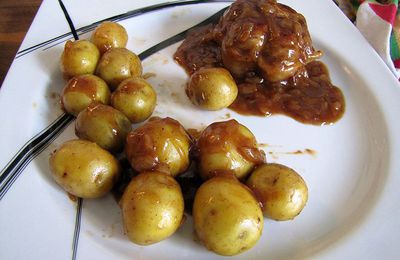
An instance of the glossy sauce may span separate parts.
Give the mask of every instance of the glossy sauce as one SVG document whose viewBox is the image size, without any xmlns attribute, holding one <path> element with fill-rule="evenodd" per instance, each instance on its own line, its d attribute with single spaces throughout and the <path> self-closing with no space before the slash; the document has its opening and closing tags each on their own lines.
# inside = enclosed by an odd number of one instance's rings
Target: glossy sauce
<svg viewBox="0 0 400 260">
<path fill-rule="evenodd" d="M 189 166 L 190 162 L 189 155 L 189 148 L 191 143 L 191 139 L 181 124 L 177 121 L 168 117 L 163 119 L 157 118 L 152 118 L 145 124 L 129 133 L 126 139 L 125 152 L 128 160 L 133 168 L 138 172 L 147 171 L 156 171 L 168 173 L 174 176 L 185 171 Z"/>
<path fill-rule="evenodd" d="M 98 94 L 97 92 L 97 88 L 96 86 L 97 82 L 91 78 L 87 76 L 82 76 L 78 77 L 74 77 L 68 81 L 67 85 L 64 88 L 61 95 L 62 98 L 60 99 L 62 107 L 65 111 L 67 111 L 66 106 L 68 101 L 63 100 L 68 97 L 66 96 L 71 93 L 77 95 L 79 94 L 81 99 L 94 100 L 96 100 Z M 54 94 L 50 95 L 53 99 Z"/>
<path fill-rule="evenodd" d="M 185 40 L 174 55 L 175 60 L 191 75 L 197 70 L 203 67 L 227 67 L 234 77 L 239 89 L 239 95 L 230 108 L 239 113 L 248 115 L 269 116 L 273 114 L 284 114 L 304 123 L 319 125 L 336 122 L 343 115 L 345 108 L 344 97 L 340 89 L 332 84 L 326 67 L 321 61 L 316 61 L 323 53 L 313 49 L 304 17 L 297 13 L 289 7 L 279 4 L 274 1 L 238 0 L 228 10 L 217 25 L 209 25 L 190 32 Z M 232 29 L 237 30 L 240 36 L 232 35 Z"/>
<path fill-rule="evenodd" d="M 265 162 L 265 155 L 263 151 L 259 149 L 256 139 L 248 129 L 241 125 L 236 120 L 232 119 L 227 121 L 213 123 L 204 130 L 198 139 L 197 146 L 199 157 L 203 154 L 222 153 L 228 154 L 232 149 L 238 152 L 244 159 L 257 165 Z"/>
<path fill-rule="evenodd" d="M 76 92 L 85 94 L 85 95 L 90 98 L 95 100 L 97 92 L 96 83 L 97 83 L 94 79 L 89 77 L 82 76 L 80 77 L 75 77 L 69 80 L 66 88 L 64 88 L 62 95 L 64 95 L 71 92 Z"/>
<path fill-rule="evenodd" d="M 313 61 L 306 65 L 305 69 L 300 72 L 295 76 L 288 79 L 288 80 L 275 83 L 264 84 L 244 83 L 238 85 L 239 91 L 238 97 L 230 108 L 242 114 L 253 115 L 268 116 L 274 114 L 285 114 L 303 123 L 316 124 L 321 124 L 332 123 L 340 119 L 344 112 L 345 107 L 343 94 L 340 89 L 331 84 L 326 66 L 321 61 Z"/>
</svg>

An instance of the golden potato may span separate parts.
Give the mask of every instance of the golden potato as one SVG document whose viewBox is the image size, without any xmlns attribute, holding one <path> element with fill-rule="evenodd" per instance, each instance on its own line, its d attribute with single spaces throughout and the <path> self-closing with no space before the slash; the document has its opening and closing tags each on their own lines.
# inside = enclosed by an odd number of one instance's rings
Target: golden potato
<svg viewBox="0 0 400 260">
<path fill-rule="evenodd" d="M 118 161 L 108 152 L 92 142 L 84 140 L 71 140 L 63 144 L 55 151 L 51 154 L 49 162 L 52 176 L 57 183 L 67 192 L 75 196 L 83 198 L 97 198 L 102 196 L 111 190 L 118 178 L 120 170 Z"/>
<path fill-rule="evenodd" d="M 100 52 L 94 44 L 87 40 L 82 40 L 72 41 L 68 40 L 65 45 L 64 50 L 61 56 L 61 70 L 65 78 L 69 78 L 74 76 L 86 74 L 94 74 L 95 70 L 100 57 Z"/>
<path fill-rule="evenodd" d="M 95 44 L 99 50 L 101 54 L 105 53 L 107 51 L 112 48 L 125 47 L 128 40 L 128 36 L 127 32 L 125 28 L 119 24 L 115 22 L 105 21 L 96 27 L 95 31 L 93 33 L 91 38 L 91 42 Z"/>
<path fill-rule="evenodd" d="M 141 78 L 130 78 L 123 81 L 113 93 L 111 97 L 111 103 L 113 107 L 117 109 L 123 113 L 129 118 L 132 123 L 138 123 L 143 121 L 150 117 L 154 110 L 155 109 L 157 96 L 156 93 L 150 84 Z"/>
<path fill-rule="evenodd" d="M 127 135 L 131 129 L 131 124 L 128 118 L 121 112 L 109 106 L 98 103 L 91 103 L 87 108 L 78 114 L 75 125 L 75 133 L 79 138 L 89 140 L 95 142 L 103 148 L 110 151 L 116 152 L 121 151 L 125 143 L 125 140 Z"/>
<path fill-rule="evenodd" d="M 199 166 L 199 171 L 202 178 L 207 179 L 223 173 L 230 173 L 241 179 L 245 178 L 253 169 L 257 165 L 263 163 L 265 160 L 265 155 L 262 151 L 258 149 L 258 145 L 256 139 L 249 129 L 238 123 L 235 119 L 222 122 L 217 122 L 210 125 L 202 132 L 199 139 L 198 138 L 197 147 L 198 152 L 197 158 Z"/>
<path fill-rule="evenodd" d="M 138 172 L 155 170 L 167 173 L 174 176 L 184 172 L 190 165 L 189 152 L 191 141 L 185 130 L 179 122 L 169 117 L 162 119 L 158 118 L 149 121 L 145 124 L 129 133 L 126 142 L 125 151 L 128 159 L 132 167 Z"/>
<path fill-rule="evenodd" d="M 124 80 L 131 77 L 140 77 L 142 74 L 142 67 L 141 62 L 137 55 L 125 48 L 113 48 L 108 51 L 104 53 L 100 60 L 96 70 L 96 74 L 104 80 L 107 81 L 106 82 L 112 90 L 116 89 L 119 84 Z"/>
<path fill-rule="evenodd" d="M 172 235 L 179 227 L 182 221 L 184 209 L 184 202 L 182 193 L 179 185 L 174 178 L 164 173 L 156 172 L 144 172 L 133 178 L 127 187 L 121 199 L 120 203 L 122 210 L 123 221 L 125 230 L 127 235 L 132 242 L 141 245 L 149 245 L 160 241 Z"/>
<path fill-rule="evenodd" d="M 254 193 L 263 206 L 263 212 L 265 216 L 277 220 L 290 220 L 297 216 L 303 209 L 308 199 L 308 189 L 306 184 L 300 175 L 292 169 L 283 165 L 270 163 L 272 164 L 264 164 L 257 167 L 248 179 L 247 184 Z"/>
<path fill-rule="evenodd" d="M 196 193 L 193 208 L 193 217 L 195 230 L 201 242 L 210 250 L 218 254 L 228 256 L 239 254 L 253 247 L 260 238 L 263 228 L 263 217 L 261 209 L 258 203 L 249 189 L 233 177 L 229 177 L 214 177 L 202 184 Z"/>
<path fill-rule="evenodd" d="M 80 112 L 85 109 L 88 105 L 94 101 L 105 104 L 108 104 L 110 101 L 110 92 L 108 87 L 106 83 L 100 78 L 94 75 L 89 74 L 82 75 L 76 76 L 69 80 L 62 91 L 61 98 L 62 105 L 65 111 L 75 116 Z"/>
<path fill-rule="evenodd" d="M 225 68 L 202 68 L 191 75 L 189 82 L 186 88 L 186 93 L 193 104 L 207 110 L 219 110 L 227 107 L 233 103 L 238 94 L 238 88 L 231 74 Z"/>
</svg>

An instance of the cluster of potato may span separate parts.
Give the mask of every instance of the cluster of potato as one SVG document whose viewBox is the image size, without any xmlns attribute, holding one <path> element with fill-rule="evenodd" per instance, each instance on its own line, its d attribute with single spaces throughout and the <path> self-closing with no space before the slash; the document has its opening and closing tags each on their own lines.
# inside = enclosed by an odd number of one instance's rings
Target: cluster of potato
<svg viewBox="0 0 400 260">
<path fill-rule="evenodd" d="M 200 240 L 208 249 L 222 255 L 233 255 L 241 253 L 254 246 L 260 237 L 263 227 L 263 215 L 276 220 L 287 220 L 292 219 L 299 214 L 306 204 L 308 197 L 307 187 L 301 176 L 291 169 L 283 165 L 266 163 L 264 153 L 258 149 L 258 144 L 255 137 L 249 129 L 234 120 L 229 120 L 224 122 L 217 122 L 210 125 L 202 132 L 196 143 L 195 159 L 197 163 L 199 176 L 205 181 L 197 191 L 194 199 L 193 212 L 195 230 Z"/>
<path fill-rule="evenodd" d="M 128 37 L 125 27 L 113 22 L 104 22 L 96 28 L 90 40 L 67 41 L 60 59 L 61 70 L 65 79 L 68 80 L 61 93 L 61 101 L 63 108 L 66 112 L 76 116 L 75 127 L 75 134 L 81 139 L 69 141 L 60 146 L 50 157 L 50 167 L 56 182 L 72 195 L 84 198 L 94 198 L 102 196 L 111 190 L 118 180 L 121 171 L 119 163 L 113 154 L 123 151 L 126 137 L 131 130 L 132 123 L 142 122 L 151 116 L 156 104 L 156 94 L 151 85 L 142 78 L 142 67 L 141 62 L 137 55 L 126 48 Z"/>
<path fill-rule="evenodd" d="M 307 200 L 308 193 L 306 184 L 295 171 L 282 165 L 266 163 L 264 154 L 259 148 L 255 137 L 249 129 L 234 120 L 213 123 L 203 130 L 198 139 L 193 138 L 179 122 L 171 118 L 151 118 L 141 126 L 132 130 L 132 123 L 142 122 L 150 117 L 155 107 L 156 95 L 151 85 L 141 78 L 142 68 L 138 56 L 126 49 L 127 35 L 125 29 L 116 23 L 105 22 L 96 29 L 90 41 L 84 40 L 66 43 L 61 60 L 61 67 L 65 77 L 70 78 L 62 93 L 62 103 L 65 110 L 76 116 L 75 134 L 81 139 L 66 142 L 51 154 L 49 163 L 54 180 L 70 194 L 83 198 L 98 198 L 109 192 L 123 176 L 120 162 L 115 157 L 125 155 L 136 175 L 130 181 L 124 191 L 120 200 L 125 231 L 130 240 L 136 244 L 145 245 L 156 243 L 172 235 L 184 221 L 184 199 L 181 188 L 175 178 L 187 172 L 192 162 L 196 165 L 196 173 L 204 180 L 196 193 L 193 205 L 194 228 L 199 239 L 208 249 L 222 255 L 234 255 L 249 250 L 259 239 L 263 229 L 263 215 L 278 220 L 292 219 L 300 213 Z M 187 91 L 193 102 L 207 109 L 213 110 L 228 106 L 237 96 L 237 88 L 232 77 L 219 69 L 201 69 L 191 77 Z M 212 82 L 220 82 L 221 88 L 212 88 Z M 219 95 L 228 99 L 213 99 Z M 208 98 L 199 99 L 198 95 Z"/>
<path fill-rule="evenodd" d="M 125 48 L 127 43 L 128 36 L 125 28 L 117 23 L 111 22 L 104 22 L 97 27 L 92 36 L 91 40 L 86 40 L 68 41 L 65 45 L 61 58 L 61 70 L 65 78 L 69 80 L 62 92 L 61 99 L 63 107 L 67 112 L 79 117 L 79 113 L 84 110 L 92 103 L 100 103 L 106 105 L 110 105 L 120 112 L 112 112 L 117 114 L 121 112 L 128 120 L 133 123 L 138 123 L 143 121 L 150 117 L 156 105 L 156 94 L 152 86 L 141 77 L 142 73 L 142 67 L 141 62 L 137 55 L 131 51 Z"/>
<path fill-rule="evenodd" d="M 123 149 L 126 136 L 131 129 L 131 124 L 136 121 L 132 118 L 132 112 L 128 113 L 123 109 L 128 106 L 129 110 L 136 103 L 128 104 L 128 100 L 144 98 L 142 89 L 150 88 L 154 96 L 152 100 L 145 99 L 145 103 L 154 102 L 143 111 L 143 105 L 137 106 L 136 114 L 148 113 L 148 118 L 154 110 L 156 100 L 154 91 L 148 83 L 142 83 L 140 78 L 142 71 L 141 63 L 138 57 L 126 48 L 128 36 L 126 30 L 121 25 L 111 22 L 104 22 L 97 27 L 90 40 L 67 41 L 60 59 L 60 67 L 65 79 L 68 80 L 61 93 L 61 101 L 63 108 L 66 112 L 76 116 L 75 131 L 80 140 L 71 140 L 61 145 L 50 157 L 50 168 L 56 182 L 72 195 L 83 198 L 98 198 L 109 192 L 118 180 L 121 170 L 120 164 L 112 153 L 119 152 Z M 122 52 L 129 53 L 129 58 L 118 55 Z M 127 86 L 138 91 L 125 91 Z M 121 106 L 109 106 L 113 104 L 126 104 Z M 138 78 L 137 83 L 133 84 L 130 83 Z"/>
</svg>

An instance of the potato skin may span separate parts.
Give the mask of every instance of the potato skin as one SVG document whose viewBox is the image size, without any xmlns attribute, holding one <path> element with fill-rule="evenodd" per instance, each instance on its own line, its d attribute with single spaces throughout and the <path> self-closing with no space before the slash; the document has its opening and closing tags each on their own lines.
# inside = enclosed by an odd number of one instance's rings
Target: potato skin
<svg viewBox="0 0 400 260">
<path fill-rule="evenodd" d="M 72 140 L 64 143 L 55 151 L 50 155 L 49 163 L 52 176 L 57 183 L 67 192 L 75 196 L 83 198 L 97 198 L 102 196 L 109 192 L 117 180 L 120 172 L 120 167 L 117 159 L 107 151 L 103 149 L 96 144 L 92 142 L 84 140 Z"/>
<path fill-rule="evenodd" d="M 263 211 L 264 215 L 275 220 L 283 221 L 284 220 L 291 220 L 299 214 L 305 206 L 308 199 L 308 189 L 306 184 L 300 175 L 292 169 L 283 165 L 269 163 L 271 164 L 263 164 L 256 168 L 247 181 L 248 186 L 254 193 L 257 198 L 263 206 Z"/>
<path fill-rule="evenodd" d="M 121 25 L 114 22 L 106 21 L 97 26 L 91 37 L 91 42 L 95 44 L 99 50 L 101 54 L 105 53 L 107 51 L 112 48 L 125 47 L 127 43 L 128 39 L 128 35 L 126 29 Z"/>
<path fill-rule="evenodd" d="M 230 173 L 241 179 L 245 178 L 253 169 L 257 165 L 263 163 L 265 160 L 265 155 L 262 151 L 258 149 L 258 145 L 255 137 L 248 128 L 240 124 L 234 119 L 226 121 L 213 123 L 206 128 L 201 134 L 197 144 L 197 159 L 199 167 L 200 176 L 204 179 L 208 179 L 216 175 Z"/>
<path fill-rule="evenodd" d="M 140 77 L 142 74 L 142 67 L 141 62 L 137 55 L 125 48 L 113 48 L 104 53 L 99 62 L 96 70 L 96 74 L 104 80 L 105 80 L 111 89 L 111 90 L 115 90 L 122 81 L 128 78 L 133 77 Z"/>
<path fill-rule="evenodd" d="M 61 100 L 63 108 L 69 113 L 76 116 L 83 110 L 91 103 L 95 101 L 105 104 L 109 104 L 110 100 L 110 92 L 108 87 L 106 83 L 100 78 L 94 75 L 90 74 L 86 74 L 73 77 L 73 78 L 68 81 L 63 90 L 61 96 Z"/>
<path fill-rule="evenodd" d="M 193 208 L 193 214 L 195 230 L 201 242 L 210 250 L 218 254 L 228 256 L 239 254 L 253 247 L 260 238 L 263 228 L 263 217 L 261 209 L 258 203 L 249 189 L 234 177 L 214 177 L 202 184 L 196 193 Z"/>
<path fill-rule="evenodd" d="M 94 44 L 87 40 L 78 40 L 73 42 L 69 40 L 66 43 L 62 54 L 60 63 L 62 72 L 65 78 L 70 78 L 74 76 L 86 74 L 94 74 L 95 70 L 100 57 L 100 52 Z"/>
<path fill-rule="evenodd" d="M 233 103 L 238 94 L 238 88 L 231 74 L 225 68 L 202 68 L 191 75 L 189 82 L 186 88 L 186 93 L 193 104 L 207 110 L 219 110 L 227 107 Z"/>
<path fill-rule="evenodd" d="M 190 165 L 189 152 L 191 141 L 189 136 L 181 124 L 177 121 L 168 117 L 166 118 L 153 118 L 140 127 L 132 131 L 128 134 L 125 148 L 125 152 L 132 168 L 139 172 L 146 171 L 159 171 L 167 173 L 174 176 L 184 172 Z"/>
<path fill-rule="evenodd" d="M 174 178 L 164 173 L 156 172 L 143 172 L 131 180 L 124 193 L 120 202 L 122 210 L 123 221 L 126 233 L 130 240 L 135 243 L 141 245 L 149 245 L 160 241 L 172 235 L 179 227 L 182 221 L 184 209 L 184 202 L 182 193 L 179 185 Z"/>
<path fill-rule="evenodd" d="M 132 123 L 138 123 L 143 121 L 150 117 L 154 110 L 156 105 L 157 95 L 153 88 L 148 82 L 141 78 L 130 78 L 123 81 L 113 93 L 111 97 L 111 102 L 112 106 L 125 114 L 129 118 Z"/>
<path fill-rule="evenodd" d="M 75 133 L 79 138 L 95 142 L 100 146 L 105 149 L 113 152 L 117 152 L 122 150 L 125 142 L 125 138 L 131 129 L 131 124 L 128 118 L 121 112 L 109 106 L 98 103 L 91 103 L 87 108 L 79 113 L 75 123 Z"/>
</svg>

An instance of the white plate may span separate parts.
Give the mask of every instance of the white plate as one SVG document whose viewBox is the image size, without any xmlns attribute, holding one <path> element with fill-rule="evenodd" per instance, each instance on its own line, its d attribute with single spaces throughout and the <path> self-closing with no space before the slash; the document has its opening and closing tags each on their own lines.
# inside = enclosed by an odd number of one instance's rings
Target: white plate
<svg viewBox="0 0 400 260">
<path fill-rule="evenodd" d="M 236 257 L 242 259 L 280 259 L 307 258 L 330 259 L 398 259 L 400 255 L 398 244 L 400 237 L 399 205 L 400 133 L 400 86 L 366 41 L 330 0 L 312 0 L 304 1 L 286 0 L 282 1 L 305 15 L 315 45 L 326 53 L 322 60 L 328 65 L 333 83 L 341 88 L 346 100 L 346 111 L 343 118 L 334 125 L 321 127 L 302 124 L 284 116 L 274 116 L 267 118 L 241 116 L 229 110 L 206 112 L 198 110 L 187 100 L 182 86 L 188 78 L 181 68 L 173 62 L 172 57 L 178 43 L 163 49 L 143 61 L 144 72 L 155 72 L 157 76 L 149 79 L 157 91 L 159 99 L 155 115 L 175 117 L 189 128 L 201 128 L 212 122 L 224 120 L 227 113 L 251 129 L 260 143 L 268 144 L 265 148 L 268 161 L 286 164 L 300 172 L 309 186 L 309 201 L 302 214 L 293 221 L 277 222 L 266 219 L 262 237 L 255 247 Z M 58 145 L 74 137 L 73 124 L 68 124 L 68 117 L 63 117 L 57 96 L 64 84 L 58 65 L 58 60 L 66 40 L 72 38 L 71 34 L 47 41 L 70 31 L 57 1 L 45 0 L 36 17 L 0 91 L 0 111 L 1 133 L 0 168 L 4 169 L 1 176 L 0 227 L 0 259 L 188 259 L 201 259 L 220 258 L 194 241 L 191 217 L 172 238 L 151 246 L 143 247 L 130 243 L 123 233 L 120 210 L 111 196 L 98 200 L 84 200 L 80 209 L 51 179 L 48 167 L 48 155 Z M 188 2 L 179 6 L 162 8 L 132 17 L 122 16 L 119 22 L 128 29 L 129 37 L 128 48 L 138 53 L 200 22 L 227 5 L 227 2 L 199 3 Z M 155 4 L 162 1 L 84 1 L 64 1 L 81 38 L 89 38 L 92 26 L 84 33 L 79 29 L 102 19 Z M 293 151 L 312 149 L 316 154 L 296 155 Z M 32 145 L 26 145 L 36 139 Z"/>
</svg>

